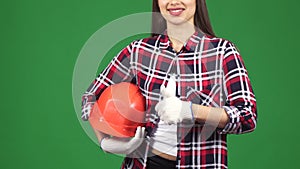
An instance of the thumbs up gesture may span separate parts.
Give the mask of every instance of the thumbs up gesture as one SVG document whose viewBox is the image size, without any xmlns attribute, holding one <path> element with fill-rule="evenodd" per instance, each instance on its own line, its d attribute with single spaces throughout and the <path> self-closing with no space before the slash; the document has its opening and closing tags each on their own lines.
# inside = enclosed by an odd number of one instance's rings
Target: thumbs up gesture
<svg viewBox="0 0 300 169">
<path fill-rule="evenodd" d="M 175 77 L 171 76 L 166 87 L 162 84 L 160 88 L 160 93 L 162 94 L 163 98 L 160 102 L 159 101 L 155 107 L 155 109 L 160 117 L 161 121 L 162 120 L 168 124 L 175 124 L 180 123 L 184 121 L 188 121 L 193 122 L 194 118 L 193 113 L 191 108 L 192 104 L 191 102 L 183 101 L 182 101 L 177 97 L 176 96 L 176 86 Z"/>
</svg>

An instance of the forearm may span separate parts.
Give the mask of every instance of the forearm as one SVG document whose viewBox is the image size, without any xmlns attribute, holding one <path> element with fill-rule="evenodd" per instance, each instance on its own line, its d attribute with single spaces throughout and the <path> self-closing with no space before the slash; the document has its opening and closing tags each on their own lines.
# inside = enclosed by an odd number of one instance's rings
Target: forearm
<svg viewBox="0 0 300 169">
<path fill-rule="evenodd" d="M 97 137 L 100 141 L 100 147 L 106 152 L 117 154 L 129 154 L 136 150 L 142 143 L 145 137 L 145 129 L 146 128 L 138 126 L 134 137 L 125 138 L 115 137 L 106 137 L 108 136 L 104 134 L 96 130 L 95 130 Z"/>
<path fill-rule="evenodd" d="M 196 104 L 192 104 L 192 112 L 194 113 L 194 117 L 196 121 L 200 122 L 207 123 L 214 125 L 217 125 L 217 127 L 223 129 L 229 121 L 229 118 L 227 114 L 223 108 L 219 108 L 204 106 Z"/>
<path fill-rule="evenodd" d="M 100 131 L 93 128 L 93 130 L 97 138 L 99 145 L 100 146 L 102 145 L 100 145 L 102 140 L 106 137 L 107 137 L 109 136 L 101 132 Z"/>
</svg>

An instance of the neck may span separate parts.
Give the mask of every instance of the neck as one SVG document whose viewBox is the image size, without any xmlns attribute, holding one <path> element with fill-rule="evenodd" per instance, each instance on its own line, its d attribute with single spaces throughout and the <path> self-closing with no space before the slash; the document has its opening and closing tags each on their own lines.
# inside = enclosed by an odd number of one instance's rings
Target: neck
<svg viewBox="0 0 300 169">
<path fill-rule="evenodd" d="M 172 23 L 167 23 L 167 33 L 172 43 L 173 47 L 176 51 L 179 51 L 187 40 L 194 34 L 195 30 L 194 25 L 187 22 L 186 23 L 178 25 L 170 24 Z"/>
</svg>

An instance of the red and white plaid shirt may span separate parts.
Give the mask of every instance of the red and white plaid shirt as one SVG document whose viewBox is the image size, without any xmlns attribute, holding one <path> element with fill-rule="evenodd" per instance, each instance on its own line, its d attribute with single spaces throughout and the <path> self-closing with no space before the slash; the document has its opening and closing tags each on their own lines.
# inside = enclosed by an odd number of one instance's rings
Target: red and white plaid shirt
<svg viewBox="0 0 300 169">
<path fill-rule="evenodd" d="M 87 121 L 91 109 L 94 103 L 101 93 L 107 86 L 124 81 L 130 81 L 138 85 L 146 99 L 146 127 L 149 138 L 155 129 L 159 119 L 154 107 L 161 98 L 159 90 L 162 84 L 166 85 L 170 75 L 176 75 L 176 81 L 177 85 L 176 94 L 181 100 L 189 101 L 206 106 L 224 108 L 229 116 L 229 123 L 222 129 L 214 129 L 212 133 L 207 134 L 204 130 L 204 124 L 199 123 L 191 124 L 179 124 L 177 132 L 178 143 L 177 164 L 177 168 L 203 168 L 220 169 L 227 168 L 227 149 L 226 136 L 231 133 L 238 134 L 249 132 L 255 130 L 257 117 L 256 110 L 256 101 L 245 66 L 239 53 L 232 43 L 221 38 L 217 38 L 206 35 L 196 31 L 184 45 L 180 52 L 174 52 L 171 42 L 166 34 L 134 41 L 120 52 L 94 81 L 82 97 L 82 118 Z M 144 151 L 145 155 L 141 158 L 134 158 L 126 157 L 122 165 L 123 169 L 140 169 L 145 168 L 146 164 L 147 151 Z"/>
</svg>

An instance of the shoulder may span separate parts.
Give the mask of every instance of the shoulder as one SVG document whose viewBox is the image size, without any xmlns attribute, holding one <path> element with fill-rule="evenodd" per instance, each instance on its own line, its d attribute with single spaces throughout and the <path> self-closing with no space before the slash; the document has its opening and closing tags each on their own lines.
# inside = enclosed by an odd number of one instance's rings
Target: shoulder
<svg viewBox="0 0 300 169">
<path fill-rule="evenodd" d="M 227 39 L 220 37 L 216 37 L 208 35 L 206 35 L 204 36 L 205 40 L 206 40 L 212 43 L 217 45 L 218 46 L 224 48 L 222 49 L 232 48 L 230 47 L 235 47 L 235 44 L 231 41 Z"/>
<path fill-rule="evenodd" d="M 218 51 L 225 55 L 230 54 L 235 54 L 240 55 L 239 51 L 237 47 L 234 42 L 231 41 L 227 39 L 219 37 L 215 37 L 207 36 L 206 38 L 214 44 L 215 44 L 215 48 L 216 46 L 219 50 Z"/>
<path fill-rule="evenodd" d="M 149 46 L 155 46 L 155 45 L 159 39 L 159 38 L 155 36 L 156 37 L 150 37 L 139 39 L 134 40 L 125 47 L 123 49 L 121 52 L 127 52 L 131 53 L 132 51 L 137 49 L 142 48 Z"/>
<path fill-rule="evenodd" d="M 134 48 L 145 47 L 149 46 L 150 47 L 157 46 L 159 44 L 160 36 L 159 34 L 158 36 L 148 37 L 136 40 L 131 43 L 131 44 Z"/>
<path fill-rule="evenodd" d="M 124 53 L 129 56 L 138 56 L 143 53 L 147 52 L 151 52 L 156 49 L 159 44 L 159 37 L 155 36 L 156 37 L 150 37 L 139 39 L 134 40 L 124 48 L 121 52 L 121 54 Z"/>
</svg>

